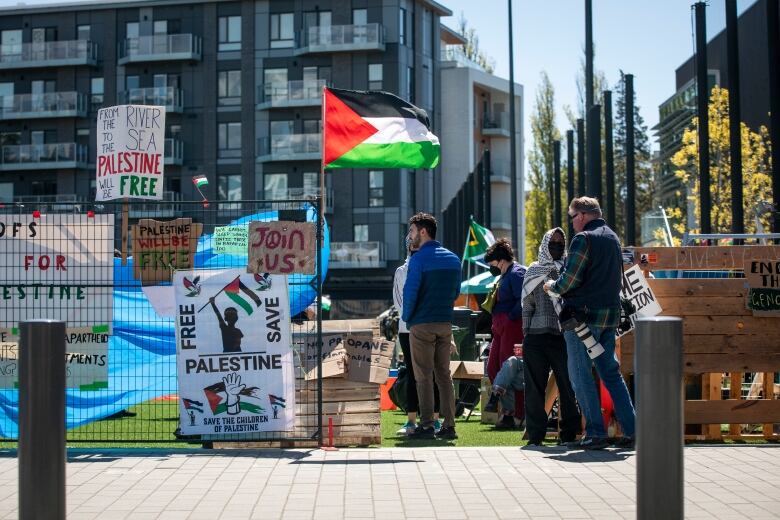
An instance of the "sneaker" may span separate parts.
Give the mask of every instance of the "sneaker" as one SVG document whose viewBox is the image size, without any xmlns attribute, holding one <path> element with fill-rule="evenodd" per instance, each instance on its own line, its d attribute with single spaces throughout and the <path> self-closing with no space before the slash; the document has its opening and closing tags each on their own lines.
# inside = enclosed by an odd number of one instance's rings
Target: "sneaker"
<svg viewBox="0 0 780 520">
<path fill-rule="evenodd" d="M 608 440 L 604 438 L 583 438 L 580 443 L 580 448 L 587 450 L 601 450 L 609 446 Z"/>
<path fill-rule="evenodd" d="M 503 415 L 500 421 L 495 425 L 495 429 L 500 430 L 516 429 L 515 421 L 513 416 Z"/>
<path fill-rule="evenodd" d="M 438 419 L 436 419 L 435 418 L 433 427 L 435 432 L 437 432 L 441 429 L 442 425 L 442 422 Z"/>
<path fill-rule="evenodd" d="M 490 412 L 497 413 L 498 409 L 499 396 L 495 393 L 491 393 L 490 397 L 488 401 L 483 409 L 484 412 Z"/>
<path fill-rule="evenodd" d="M 614 444 L 615 447 L 622 449 L 633 450 L 635 447 L 635 439 L 632 437 L 620 437 Z"/>
<path fill-rule="evenodd" d="M 399 435 L 408 435 L 412 433 L 415 429 L 416 428 L 416 424 L 410 421 L 407 421 L 402 428 L 397 431 L 398 436 Z"/>
<path fill-rule="evenodd" d="M 419 424 L 412 433 L 408 434 L 408 437 L 412 439 L 435 439 L 436 437 L 435 431 L 433 427 L 428 427 L 426 428 Z"/>
<path fill-rule="evenodd" d="M 458 438 L 454 426 L 448 427 L 442 427 L 436 434 L 436 438 L 441 439 L 450 440 L 454 440 Z"/>
</svg>

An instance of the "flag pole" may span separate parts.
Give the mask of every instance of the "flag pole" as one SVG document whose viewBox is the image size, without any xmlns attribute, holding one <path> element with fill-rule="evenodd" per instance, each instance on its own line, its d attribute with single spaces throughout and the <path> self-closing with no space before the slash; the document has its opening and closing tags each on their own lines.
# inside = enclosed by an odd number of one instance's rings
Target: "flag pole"
<svg viewBox="0 0 780 520">
<path fill-rule="evenodd" d="M 324 170 L 325 132 L 326 95 L 325 97 L 326 87 L 324 84 L 322 90 L 321 113 L 321 159 L 319 181 L 320 203 L 320 219 L 324 218 L 326 199 L 325 176 Z"/>
<path fill-rule="evenodd" d="M 216 299 L 216 297 L 220 295 L 225 289 L 231 283 L 235 282 L 235 279 L 228 284 L 227 284 L 217 293 L 214 296 L 210 297 Z M 206 304 L 205 304 L 197 311 L 198 313 L 202 311 L 210 302 L 210 299 L 209 300 Z M 236 277 L 240 282 L 240 275 Z"/>
</svg>

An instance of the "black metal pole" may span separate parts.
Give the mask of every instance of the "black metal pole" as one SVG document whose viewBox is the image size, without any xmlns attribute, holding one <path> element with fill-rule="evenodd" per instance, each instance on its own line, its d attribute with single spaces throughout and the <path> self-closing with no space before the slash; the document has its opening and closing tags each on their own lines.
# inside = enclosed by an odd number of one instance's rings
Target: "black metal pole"
<svg viewBox="0 0 780 520">
<path fill-rule="evenodd" d="M 606 192 L 605 200 L 600 202 L 606 207 L 606 218 L 609 226 L 614 227 L 616 218 L 615 199 L 614 157 L 613 142 L 612 100 L 612 92 L 608 90 L 603 91 L 604 115 L 605 143 Z"/>
<path fill-rule="evenodd" d="M 594 103 L 593 66 L 593 38 L 592 15 L 592 0 L 585 0 L 585 51 L 586 57 L 585 86 L 586 94 L 585 107 L 586 115 L 588 110 Z"/>
<path fill-rule="evenodd" d="M 585 177 L 585 127 L 583 119 L 577 119 L 576 124 L 577 122 L 577 195 L 582 196 L 586 194 Z"/>
<path fill-rule="evenodd" d="M 486 195 L 485 199 L 486 203 L 485 220 L 484 226 L 490 229 L 492 225 L 491 211 L 492 205 L 492 194 L 491 173 L 492 175 L 491 166 L 491 155 L 489 150 L 485 150 L 483 154 L 483 166 L 486 176 Z"/>
<path fill-rule="evenodd" d="M 727 31 L 729 99 L 731 179 L 732 233 L 744 233 L 743 197 L 741 135 L 741 120 L 738 36 L 737 4 L 736 0 L 726 0 L 726 15 Z"/>
<path fill-rule="evenodd" d="M 601 202 L 602 196 L 602 180 L 601 157 L 601 107 L 599 104 L 593 104 L 588 111 L 587 130 L 587 157 L 588 165 L 586 178 L 587 182 L 588 195 L 595 198 Z"/>
<path fill-rule="evenodd" d="M 708 112 L 709 90 L 707 68 L 706 15 L 706 2 L 699 2 L 695 3 L 696 51 L 697 103 L 698 129 L 699 179 L 700 219 L 701 234 L 711 234 L 711 211 L 709 143 Z"/>
<path fill-rule="evenodd" d="M 574 130 L 568 130 L 566 134 L 567 138 L 567 208 L 574 196 L 575 191 L 574 184 Z M 573 228 L 571 223 L 568 218 L 568 236 L 573 237 Z"/>
<path fill-rule="evenodd" d="M 66 330 L 64 321 L 46 320 L 33 320 L 20 323 L 19 364 L 19 427 L 18 458 L 19 492 L 19 519 L 65 520 L 66 503 L 65 492 L 66 435 L 65 430 L 65 388 L 66 384 L 65 347 Z"/>
<path fill-rule="evenodd" d="M 635 134 L 634 123 L 634 99 L 633 74 L 624 74 L 625 86 L 625 117 L 626 139 L 625 143 L 626 167 L 626 192 L 625 215 L 625 244 L 631 246 L 636 246 L 635 226 L 635 149 L 634 138 Z"/>
<path fill-rule="evenodd" d="M 776 206 L 780 204 L 780 68 L 778 64 L 780 60 L 780 27 L 778 2 L 773 0 L 767 2 L 767 19 L 769 88 L 770 104 L 770 137 L 773 145 L 771 149 L 772 169 L 772 189 L 773 201 Z M 780 232 L 780 212 L 775 210 L 773 220 L 773 231 L 776 233 Z"/>
<path fill-rule="evenodd" d="M 555 140 L 553 144 L 554 168 L 553 191 L 553 227 L 561 227 L 562 223 L 561 200 L 561 176 L 560 153 L 560 140 Z"/>
<path fill-rule="evenodd" d="M 513 248 L 520 253 L 520 248 L 518 222 L 518 202 L 516 164 L 516 139 L 515 116 L 515 100 L 513 50 L 513 29 L 512 6 L 512 0 L 507 0 L 508 8 L 509 42 L 509 107 L 510 129 L 510 184 L 511 194 L 510 198 L 511 210 L 511 235 Z"/>
</svg>

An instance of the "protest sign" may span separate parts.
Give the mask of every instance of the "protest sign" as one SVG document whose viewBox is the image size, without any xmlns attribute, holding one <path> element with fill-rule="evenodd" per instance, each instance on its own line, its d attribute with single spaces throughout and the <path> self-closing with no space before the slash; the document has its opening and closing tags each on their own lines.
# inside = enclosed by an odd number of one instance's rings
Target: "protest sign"
<svg viewBox="0 0 780 520">
<path fill-rule="evenodd" d="M 747 308 L 753 311 L 753 316 L 780 316 L 780 261 L 765 259 L 751 259 L 745 261 L 744 272 L 749 288 L 747 300 Z"/>
<path fill-rule="evenodd" d="M 112 302 L 114 234 L 114 214 L 104 215 L 48 214 L 37 216 L 27 214 L 0 214 L 0 265 L 4 266 L 0 288 L 0 328 L 16 328 L 19 322 L 34 319 L 50 319 L 67 321 L 67 327 L 88 327 L 112 323 Z"/>
<path fill-rule="evenodd" d="M 213 238 L 213 250 L 215 254 L 226 254 L 247 255 L 248 225 L 234 225 L 232 226 L 221 226 L 215 227 Z"/>
<path fill-rule="evenodd" d="M 618 337 L 635 330 L 635 320 L 639 317 L 646 317 L 655 316 L 661 313 L 662 309 L 649 285 L 647 280 L 640 267 L 636 265 L 633 267 L 623 272 L 622 280 L 621 297 L 631 301 L 635 308 L 635 313 L 630 316 L 631 328 L 625 331 L 618 330 Z"/>
<path fill-rule="evenodd" d="M 165 106 L 128 105 L 119 105 L 98 110 L 97 122 L 96 201 L 113 200 L 119 198 L 131 198 L 161 200 L 163 196 L 163 182 L 165 134 Z"/>
<path fill-rule="evenodd" d="M 343 340 L 347 356 L 347 378 L 352 381 L 382 384 L 386 382 L 388 377 L 394 348 L 394 343 L 373 336 L 371 332 L 352 332 L 345 335 Z"/>
<path fill-rule="evenodd" d="M 66 370 L 66 387 L 84 390 L 97 390 L 103 388 L 108 388 L 108 324 L 91 327 L 82 327 L 68 328 L 65 336 L 66 346 L 65 364 Z M 14 388 L 18 386 L 18 331 L 14 329 L 0 329 L 0 388 Z"/>
<path fill-rule="evenodd" d="M 249 259 L 247 268 L 249 272 L 260 273 L 268 272 L 274 274 L 314 274 L 316 267 L 316 248 L 315 225 L 311 223 L 303 223 L 284 221 L 277 222 L 251 222 L 249 226 L 248 251 Z"/>
<path fill-rule="evenodd" d="M 202 230 L 202 224 L 198 223 L 193 224 L 191 218 L 179 218 L 173 221 L 164 222 L 148 219 L 140 219 L 138 225 L 132 225 L 134 278 L 141 280 L 143 285 L 171 280 L 173 270 L 185 270 L 193 268 L 193 259 Z"/>
<path fill-rule="evenodd" d="M 177 312 L 176 328 L 181 430 L 183 434 L 225 434 L 291 430 L 294 424 L 295 404 L 295 383 L 291 342 L 287 277 L 251 275 L 240 269 L 223 270 L 177 271 L 174 276 Z"/>
</svg>

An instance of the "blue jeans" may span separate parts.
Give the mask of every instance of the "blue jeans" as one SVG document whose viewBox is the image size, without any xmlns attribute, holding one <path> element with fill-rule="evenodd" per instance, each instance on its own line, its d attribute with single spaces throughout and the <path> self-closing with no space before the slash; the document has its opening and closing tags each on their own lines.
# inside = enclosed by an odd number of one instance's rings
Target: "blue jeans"
<svg viewBox="0 0 780 520">
<path fill-rule="evenodd" d="M 502 409 L 506 415 L 514 415 L 515 409 L 515 391 L 524 391 L 525 386 L 524 379 L 524 363 L 522 358 L 512 356 L 503 362 L 502 366 L 495 379 L 493 388 L 498 387 L 505 391 L 500 398 Z M 522 420 L 522 417 L 517 418 Z"/>
<path fill-rule="evenodd" d="M 619 369 L 619 364 L 615 355 L 615 328 L 590 327 L 592 335 L 604 348 L 604 352 L 594 360 L 590 359 L 584 345 L 573 331 L 565 331 L 564 336 L 567 347 L 569 376 L 580 408 L 586 420 L 586 436 L 593 438 L 607 438 L 600 407 L 598 392 L 590 369 L 594 364 L 598 373 L 613 401 L 616 415 L 624 436 L 635 437 L 635 410 L 623 378 Z"/>
</svg>

